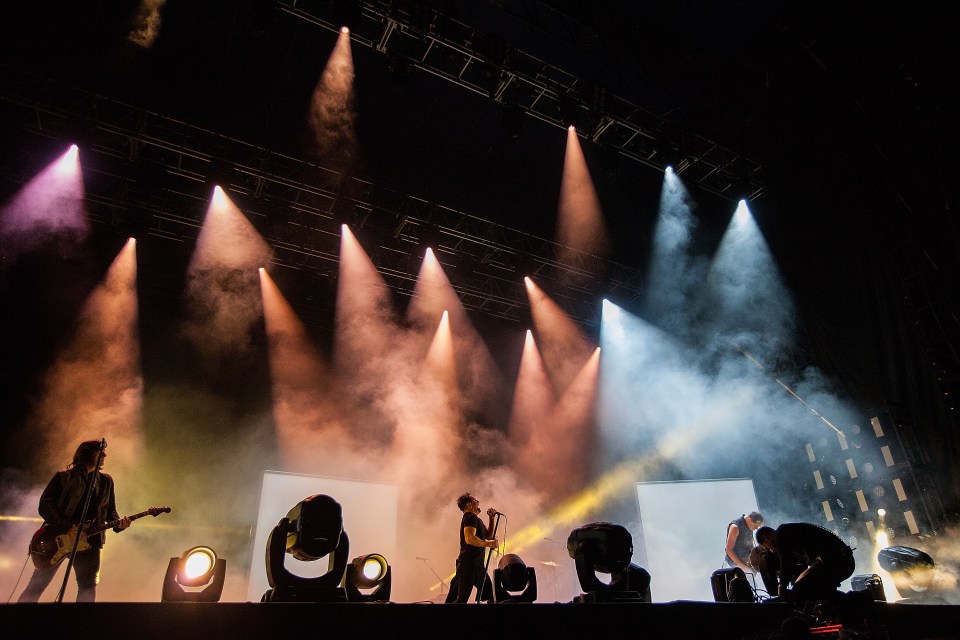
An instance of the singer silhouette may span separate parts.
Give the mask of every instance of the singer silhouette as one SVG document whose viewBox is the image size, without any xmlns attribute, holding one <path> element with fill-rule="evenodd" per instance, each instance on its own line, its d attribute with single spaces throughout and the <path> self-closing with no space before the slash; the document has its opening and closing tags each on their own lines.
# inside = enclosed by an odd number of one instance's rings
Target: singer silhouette
<svg viewBox="0 0 960 640">
<path fill-rule="evenodd" d="M 486 527 L 478 516 L 481 512 L 479 499 L 466 492 L 457 499 L 457 506 L 463 513 L 459 530 L 460 552 L 456 562 L 456 573 L 451 583 L 450 590 L 446 600 L 447 603 L 467 603 L 474 586 L 480 590 L 480 599 L 488 602 L 493 600 L 492 584 L 484 569 L 484 548 L 496 549 L 499 543 L 495 538 L 487 539 L 488 531 L 492 530 L 493 518 L 498 512 L 493 508 L 487 509 L 488 521 Z"/>
</svg>

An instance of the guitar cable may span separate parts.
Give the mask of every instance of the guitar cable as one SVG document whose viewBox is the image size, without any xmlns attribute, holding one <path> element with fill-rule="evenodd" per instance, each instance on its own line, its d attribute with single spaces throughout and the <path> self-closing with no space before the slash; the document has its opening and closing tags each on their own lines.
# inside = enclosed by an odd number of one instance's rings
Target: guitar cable
<svg viewBox="0 0 960 640">
<path fill-rule="evenodd" d="M 23 566 L 17 579 L 5 604 L 10 604 L 12 600 L 13 596 L 17 589 L 22 578 L 27 565 L 30 559 L 30 553 L 28 552 Z"/>
</svg>

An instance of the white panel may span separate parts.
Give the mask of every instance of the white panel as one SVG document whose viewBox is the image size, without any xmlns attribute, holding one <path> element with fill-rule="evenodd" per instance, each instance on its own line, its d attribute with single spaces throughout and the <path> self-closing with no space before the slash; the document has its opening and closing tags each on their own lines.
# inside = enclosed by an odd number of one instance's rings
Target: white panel
<svg viewBox="0 0 960 640">
<path fill-rule="evenodd" d="M 692 600 L 713 601 L 710 574 L 721 566 L 724 558 L 727 525 L 744 514 L 758 509 L 752 479 L 727 479 L 719 480 L 643 483 L 637 483 L 637 495 L 641 521 L 642 541 L 634 540 L 635 548 L 642 542 L 647 560 L 646 568 L 652 576 L 651 590 L 654 601 Z"/>
<path fill-rule="evenodd" d="M 879 438 L 885 435 L 881 424 L 878 417 L 872 417 L 870 421 L 874 431 L 876 437 Z"/>
<path fill-rule="evenodd" d="M 823 501 L 822 506 L 824 511 L 825 517 L 828 522 L 833 521 L 833 516 L 831 507 L 829 501 Z"/>
<path fill-rule="evenodd" d="M 905 501 L 907 498 L 903 487 L 902 482 L 899 478 L 895 478 L 892 482 L 897 496 L 899 501 Z"/>
<path fill-rule="evenodd" d="M 850 478 L 854 479 L 858 477 L 857 471 L 852 459 L 846 459 L 846 464 Z"/>
<path fill-rule="evenodd" d="M 812 444 L 808 443 L 806 445 L 806 450 L 809 462 L 814 463 L 816 459 Z"/>
<path fill-rule="evenodd" d="M 919 529 L 913 514 L 912 511 L 905 511 L 904 516 L 911 534 L 915 535 L 919 534 Z"/>
<path fill-rule="evenodd" d="M 813 472 L 817 488 L 819 490 L 823 489 L 824 485 L 821 474 L 819 470 L 815 470 Z"/>
<path fill-rule="evenodd" d="M 837 432 L 837 435 L 842 452 L 848 450 L 848 444 L 844 434 L 841 432 Z"/>
<path fill-rule="evenodd" d="M 375 552 L 383 554 L 390 563 L 396 554 L 398 489 L 394 486 L 362 481 L 264 471 L 259 511 L 252 551 L 247 598 L 253 602 L 258 602 L 265 591 L 269 589 L 265 565 L 267 539 L 271 531 L 293 506 L 313 494 L 327 494 L 341 504 L 343 515 L 343 529 L 348 534 L 350 551 L 348 561 L 362 554 Z M 325 558 L 311 562 L 299 562 L 291 556 L 285 555 L 285 567 L 296 575 L 312 577 L 326 573 L 329 561 Z"/>
<path fill-rule="evenodd" d="M 862 490 L 857 490 L 856 495 L 861 511 L 862 512 L 867 512 L 868 508 L 865 496 Z"/>
<path fill-rule="evenodd" d="M 881 448 L 881 451 L 887 466 L 889 467 L 894 465 L 895 463 L 892 456 L 889 446 L 886 445 Z"/>
</svg>

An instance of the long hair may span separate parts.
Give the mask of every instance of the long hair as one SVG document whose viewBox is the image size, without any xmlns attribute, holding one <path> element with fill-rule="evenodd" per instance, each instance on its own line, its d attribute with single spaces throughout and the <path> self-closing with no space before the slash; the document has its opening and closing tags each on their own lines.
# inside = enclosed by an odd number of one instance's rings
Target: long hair
<svg viewBox="0 0 960 640">
<path fill-rule="evenodd" d="M 89 440 L 80 443 L 75 452 L 71 463 L 67 469 L 79 468 L 84 469 L 88 466 L 92 466 L 96 464 L 101 444 L 101 440 Z"/>
</svg>

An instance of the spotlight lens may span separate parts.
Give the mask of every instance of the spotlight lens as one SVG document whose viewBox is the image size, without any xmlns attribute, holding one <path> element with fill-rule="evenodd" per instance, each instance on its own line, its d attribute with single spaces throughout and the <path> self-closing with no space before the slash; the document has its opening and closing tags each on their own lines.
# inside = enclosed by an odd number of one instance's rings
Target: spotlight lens
<svg viewBox="0 0 960 640">
<path fill-rule="evenodd" d="M 379 558 L 375 557 L 371 557 L 364 562 L 363 569 L 363 574 L 366 579 L 371 580 L 375 580 L 379 578 L 383 570 L 383 567 Z"/>
<path fill-rule="evenodd" d="M 216 556 L 212 550 L 208 548 L 196 548 L 186 552 L 183 564 L 183 572 L 186 577 L 190 579 L 195 579 L 209 572 L 213 567 L 216 560 Z"/>
<path fill-rule="evenodd" d="M 886 515 L 886 513 L 885 509 L 881 508 L 879 509 L 878 510 L 878 514 L 881 518 L 882 517 Z"/>
</svg>

